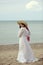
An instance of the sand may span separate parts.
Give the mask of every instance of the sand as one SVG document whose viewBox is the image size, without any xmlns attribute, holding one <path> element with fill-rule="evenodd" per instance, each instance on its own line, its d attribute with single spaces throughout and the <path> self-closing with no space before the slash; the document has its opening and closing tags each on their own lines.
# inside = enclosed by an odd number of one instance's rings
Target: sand
<svg viewBox="0 0 43 65">
<path fill-rule="evenodd" d="M 17 56 L 18 52 L 18 44 L 5 45 L 0 45 L 0 65 L 43 65 L 43 44 L 42 43 L 38 44 L 40 43 L 36 44 L 31 44 L 31 46 L 35 55 L 38 59 L 41 59 L 39 61 L 32 63 L 27 63 L 29 64 L 23 63 L 23 64 L 16 61 Z"/>
</svg>

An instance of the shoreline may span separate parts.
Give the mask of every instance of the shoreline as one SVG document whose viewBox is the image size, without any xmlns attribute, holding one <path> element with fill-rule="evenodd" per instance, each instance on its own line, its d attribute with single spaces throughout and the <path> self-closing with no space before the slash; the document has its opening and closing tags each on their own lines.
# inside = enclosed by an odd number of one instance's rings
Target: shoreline
<svg viewBox="0 0 43 65">
<path fill-rule="evenodd" d="M 10 43 L 12 44 L 8 43 L 3 44 L 5 43 L 1 44 L 0 45 L 11 45 L 15 44 L 15 45 L 20 43 Z M 37 42 L 39 43 L 35 42 L 37 43 L 31 43 L 31 42 L 28 44 L 43 44 L 43 42 Z"/>
<path fill-rule="evenodd" d="M 19 47 L 19 44 L 7 44 L 7 45 L 0 45 L 0 48 L 2 47 L 2 48 L 6 47 L 7 48 L 7 47 L 15 48 L 15 49 Z M 30 44 L 32 48 L 35 47 L 35 48 L 41 47 L 42 48 L 43 47 L 43 43 L 33 43 L 33 44 L 32 43 Z M 16 47 L 16 48 L 15 47 Z"/>
</svg>

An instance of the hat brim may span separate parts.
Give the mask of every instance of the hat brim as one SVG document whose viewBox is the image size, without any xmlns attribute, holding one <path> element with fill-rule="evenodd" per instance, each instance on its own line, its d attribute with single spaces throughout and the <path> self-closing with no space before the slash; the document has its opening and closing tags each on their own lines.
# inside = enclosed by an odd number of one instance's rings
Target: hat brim
<svg viewBox="0 0 43 65">
<path fill-rule="evenodd" d="M 25 21 L 21 20 L 16 22 L 18 23 L 16 24 L 20 24 L 18 25 L 22 24 L 26 26 L 27 26 L 27 23 Z"/>
</svg>

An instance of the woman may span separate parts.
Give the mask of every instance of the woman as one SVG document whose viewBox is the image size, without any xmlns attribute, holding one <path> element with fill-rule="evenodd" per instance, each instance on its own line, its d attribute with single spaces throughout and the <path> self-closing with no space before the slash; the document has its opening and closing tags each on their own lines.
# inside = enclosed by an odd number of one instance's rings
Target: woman
<svg viewBox="0 0 43 65">
<path fill-rule="evenodd" d="M 18 33 L 19 41 L 19 50 L 17 60 L 22 63 L 27 62 L 25 63 L 29 62 L 32 62 L 37 61 L 37 58 L 35 58 L 32 50 L 29 44 L 30 40 L 30 29 L 29 31 L 27 23 L 22 20 L 21 20 L 17 22 L 19 26 L 19 28 L 20 28 Z"/>
</svg>

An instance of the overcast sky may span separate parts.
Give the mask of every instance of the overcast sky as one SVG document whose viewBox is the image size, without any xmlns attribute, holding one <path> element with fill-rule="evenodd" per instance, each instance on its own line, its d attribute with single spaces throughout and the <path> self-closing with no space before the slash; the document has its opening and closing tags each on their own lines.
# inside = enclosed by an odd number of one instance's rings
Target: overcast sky
<svg viewBox="0 0 43 65">
<path fill-rule="evenodd" d="M 43 20 L 43 0 L 0 0 L 0 20 L 18 20 L 22 19 L 27 20 Z"/>
</svg>

